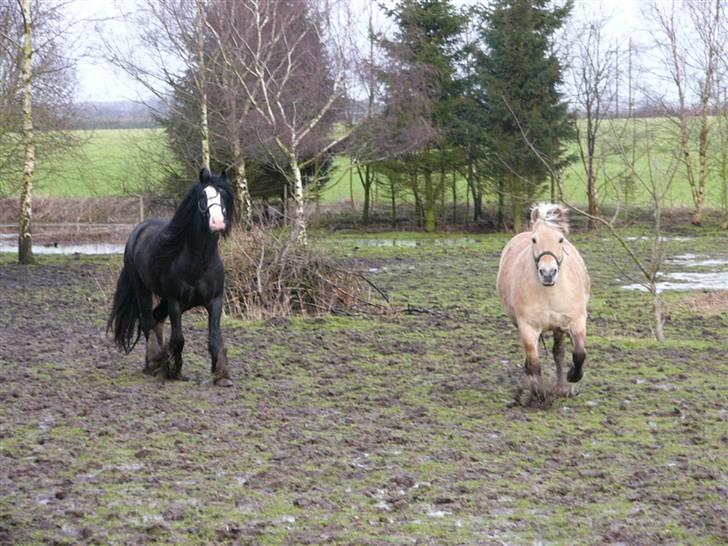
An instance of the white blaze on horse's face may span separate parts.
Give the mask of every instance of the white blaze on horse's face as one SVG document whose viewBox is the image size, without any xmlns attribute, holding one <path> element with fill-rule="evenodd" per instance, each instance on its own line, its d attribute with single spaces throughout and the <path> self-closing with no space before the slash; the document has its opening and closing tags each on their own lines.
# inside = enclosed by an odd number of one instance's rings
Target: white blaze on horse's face
<svg viewBox="0 0 728 546">
<path fill-rule="evenodd" d="M 207 205 L 206 209 L 208 215 L 210 231 L 214 232 L 221 232 L 225 230 L 226 225 L 223 211 L 222 196 L 218 190 L 212 186 L 205 186 L 204 191 L 206 197 Z"/>
<path fill-rule="evenodd" d="M 556 283 L 559 273 L 560 265 L 563 259 L 564 252 L 563 248 L 564 238 L 563 234 L 557 230 L 542 224 L 535 228 L 532 234 L 532 250 L 539 280 L 543 286 L 552 286 Z"/>
</svg>

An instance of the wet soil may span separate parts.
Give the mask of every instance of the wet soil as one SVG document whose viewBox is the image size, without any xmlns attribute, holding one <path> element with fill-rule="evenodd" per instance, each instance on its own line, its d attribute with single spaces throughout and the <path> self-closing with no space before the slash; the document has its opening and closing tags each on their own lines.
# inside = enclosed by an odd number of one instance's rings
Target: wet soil
<svg viewBox="0 0 728 546">
<path fill-rule="evenodd" d="M 25 267 L 0 258 L 0 544 L 318 544 L 327 542 L 341 544 L 718 544 L 728 542 L 728 409 L 728 315 L 673 302 L 666 345 L 650 341 L 643 297 L 604 282 L 610 275 L 598 249 L 583 252 L 597 282 L 592 303 L 586 372 L 575 397 L 557 399 L 546 409 L 512 405 L 524 358 L 513 329 L 500 310 L 492 290 L 502 238 L 484 237 L 481 243 L 461 248 L 339 249 L 343 261 L 365 272 L 396 301 L 416 306 L 424 312 L 370 317 L 307 317 L 250 322 L 226 318 L 223 326 L 234 376 L 234 387 L 223 389 L 209 385 L 204 313 L 185 314 L 185 369 L 193 381 L 162 383 L 141 373 L 144 350 L 139 346 L 127 357 L 114 350 L 105 334 L 105 323 L 119 258 L 43 257 L 39 266 Z"/>
</svg>

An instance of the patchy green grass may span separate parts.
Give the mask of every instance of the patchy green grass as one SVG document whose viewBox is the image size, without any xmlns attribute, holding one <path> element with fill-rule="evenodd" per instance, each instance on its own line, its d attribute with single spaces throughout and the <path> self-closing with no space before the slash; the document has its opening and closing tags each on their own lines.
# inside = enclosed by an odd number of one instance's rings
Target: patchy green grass
<svg viewBox="0 0 728 546">
<path fill-rule="evenodd" d="M 209 387 L 204 316 L 185 316 L 185 370 L 194 381 L 163 384 L 142 374 L 143 349 L 120 356 L 104 338 L 103 326 L 118 258 L 39 258 L 42 265 L 26 268 L 0 256 L 0 361 L 4 371 L 0 394 L 0 543 L 75 543 L 362 544 L 596 544 L 724 544 L 726 537 L 726 378 L 728 370 L 728 314 L 725 309 L 690 310 L 691 292 L 665 294 L 670 311 L 664 345 L 650 339 L 645 295 L 623 290 L 611 257 L 620 255 L 601 233 L 574 235 L 593 276 L 586 372 L 575 397 L 558 399 L 548 410 L 511 405 L 524 354 L 494 294 L 498 257 L 507 235 L 436 236 L 351 234 L 337 238 L 317 236 L 316 243 L 367 275 L 401 308 L 416 307 L 421 312 L 359 317 L 299 317 L 285 320 L 247 321 L 225 318 L 224 331 L 236 382 L 230 390 Z M 728 258 L 726 235 L 717 232 L 670 242 L 671 252 Z"/>
<path fill-rule="evenodd" d="M 54 158 L 48 162 L 38 162 L 36 169 L 35 195 L 49 197 L 98 197 L 127 195 L 158 183 L 163 175 L 159 165 L 159 160 L 167 145 L 162 129 L 104 129 L 89 131 L 76 131 L 75 136 L 83 143 L 74 153 L 61 157 Z"/>
<path fill-rule="evenodd" d="M 166 159 L 170 158 L 163 129 L 110 129 L 76 132 L 83 144 L 76 153 L 37 164 L 36 193 L 43 196 L 56 197 L 91 197 L 124 195 L 135 192 L 142 187 L 152 187 L 164 175 L 159 169 L 159 159 L 163 154 Z M 363 191 L 357 173 L 346 156 L 338 156 L 334 161 L 334 167 L 330 181 L 321 196 L 324 203 L 337 203 L 349 201 L 353 198 L 358 211 L 363 203 Z M 583 168 L 576 160 L 564 173 L 564 196 L 571 202 L 583 204 L 586 200 Z M 660 144 L 652 153 L 653 160 L 667 164 L 672 154 L 669 122 L 663 119 L 652 119 L 639 122 L 656 127 Z M 683 170 L 678 170 L 674 183 L 666 199 L 667 207 L 692 206 L 691 194 Z M 722 201 L 722 182 L 712 170 L 707 177 L 706 207 L 720 208 Z M 612 179 L 617 178 L 625 163 L 620 157 L 607 154 L 607 160 L 600 168 L 600 175 L 605 173 Z M 615 133 L 624 130 L 625 120 L 606 120 L 603 125 L 603 143 Z M 629 199 L 631 205 L 650 206 L 647 196 L 637 183 Z M 607 206 L 623 201 L 625 196 L 618 196 L 608 184 L 602 191 L 602 200 Z M 457 200 L 462 204 L 466 197 L 466 184 L 461 178 L 456 185 Z M 372 196 L 381 207 L 388 207 L 386 195 L 376 188 Z M 567 153 L 578 158 L 577 144 L 573 142 L 567 146 Z M 452 192 L 449 179 L 444 203 L 452 203 Z M 637 171 L 645 174 L 647 167 L 646 160 L 642 159 L 637 166 Z"/>
</svg>

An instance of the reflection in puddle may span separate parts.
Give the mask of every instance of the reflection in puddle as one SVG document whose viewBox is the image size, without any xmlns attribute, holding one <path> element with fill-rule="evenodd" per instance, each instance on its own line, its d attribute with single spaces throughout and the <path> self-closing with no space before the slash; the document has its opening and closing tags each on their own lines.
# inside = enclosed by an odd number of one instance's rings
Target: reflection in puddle
<svg viewBox="0 0 728 546">
<path fill-rule="evenodd" d="M 126 245 L 102 243 L 91 243 L 89 244 L 75 244 L 51 246 L 33 245 L 33 253 L 40 255 L 62 255 L 83 254 L 87 255 L 114 254 L 122 254 Z M 18 253 L 18 248 L 17 244 L 10 244 L 0 241 L 0 253 Z"/>
</svg>

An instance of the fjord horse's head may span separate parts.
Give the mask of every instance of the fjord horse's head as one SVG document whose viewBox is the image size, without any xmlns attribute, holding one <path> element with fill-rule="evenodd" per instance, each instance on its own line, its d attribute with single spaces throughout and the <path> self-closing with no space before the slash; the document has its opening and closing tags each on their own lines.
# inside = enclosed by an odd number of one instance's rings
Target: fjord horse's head
<svg viewBox="0 0 728 546">
<path fill-rule="evenodd" d="M 564 243 L 565 236 L 568 232 L 568 223 L 566 219 L 566 211 L 561 205 L 540 203 L 531 208 L 531 252 L 535 265 L 539 280 L 543 286 L 555 286 L 559 275 L 559 271 L 565 255 Z"/>
</svg>

